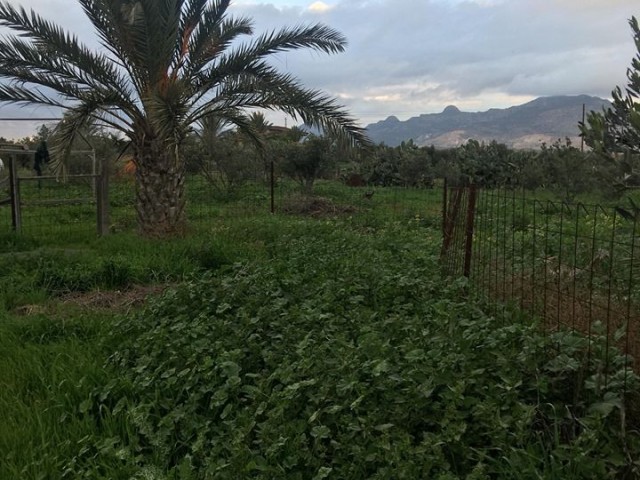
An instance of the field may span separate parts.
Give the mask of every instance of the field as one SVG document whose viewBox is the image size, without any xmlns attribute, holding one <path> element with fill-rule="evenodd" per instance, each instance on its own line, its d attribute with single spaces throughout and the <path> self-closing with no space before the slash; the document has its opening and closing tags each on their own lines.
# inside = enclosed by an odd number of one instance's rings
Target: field
<svg viewBox="0 0 640 480">
<path fill-rule="evenodd" d="M 222 201 L 210 198 L 201 184 L 190 190 L 192 230 L 188 236 L 163 242 L 139 239 L 130 230 L 133 217 L 127 200 L 114 207 L 114 234 L 96 239 L 91 228 L 72 236 L 45 223 L 21 236 L 0 236 L 0 478 L 221 479 L 419 479 L 547 479 L 640 478 L 638 419 L 629 413 L 639 389 L 636 376 L 625 377 L 626 402 L 621 395 L 624 356 L 606 351 L 604 335 L 589 342 L 579 332 L 543 332 L 528 314 L 469 297 L 469 285 L 464 279 L 442 279 L 439 261 L 441 237 L 439 191 L 377 189 L 371 199 L 332 182 L 320 182 L 315 202 L 295 195 L 279 202 L 277 215 L 270 215 L 264 188 Z"/>
</svg>

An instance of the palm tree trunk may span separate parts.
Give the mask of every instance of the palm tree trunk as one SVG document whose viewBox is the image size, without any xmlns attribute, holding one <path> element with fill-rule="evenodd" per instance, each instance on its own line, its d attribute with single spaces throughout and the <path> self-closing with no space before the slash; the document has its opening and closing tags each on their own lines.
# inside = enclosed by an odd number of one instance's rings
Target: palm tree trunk
<svg viewBox="0 0 640 480">
<path fill-rule="evenodd" d="M 185 166 L 183 161 L 175 155 L 175 150 L 167 147 L 165 142 L 156 139 L 142 142 L 134 147 L 134 156 L 136 164 L 136 205 L 138 224 L 141 233 L 146 236 L 155 237 L 164 237 L 183 234 L 186 228 L 185 205 Z"/>
</svg>

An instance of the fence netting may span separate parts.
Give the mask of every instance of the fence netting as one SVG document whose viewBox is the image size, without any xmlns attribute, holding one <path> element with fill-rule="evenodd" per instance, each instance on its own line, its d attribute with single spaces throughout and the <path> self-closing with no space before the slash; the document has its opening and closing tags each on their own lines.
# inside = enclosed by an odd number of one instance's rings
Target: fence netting
<svg viewBox="0 0 640 480">
<path fill-rule="evenodd" d="M 539 198 L 518 190 L 477 190 L 472 187 L 448 189 L 443 218 L 443 237 L 442 264 L 446 275 L 467 275 L 471 290 L 492 301 L 494 305 L 515 307 L 538 318 L 545 333 L 567 331 L 583 333 L 588 340 L 586 362 L 593 353 L 590 343 L 597 337 L 604 340 L 603 365 L 604 383 L 612 381 L 608 372 L 629 368 L 640 371 L 640 262 L 637 251 L 638 231 L 638 215 L 620 208 Z M 614 359 L 625 358 L 626 365 L 611 365 Z"/>
</svg>

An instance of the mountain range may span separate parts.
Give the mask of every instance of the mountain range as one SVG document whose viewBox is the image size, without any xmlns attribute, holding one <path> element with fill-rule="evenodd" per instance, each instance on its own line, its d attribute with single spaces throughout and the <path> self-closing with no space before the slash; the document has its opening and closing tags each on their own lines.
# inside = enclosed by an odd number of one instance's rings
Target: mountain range
<svg viewBox="0 0 640 480">
<path fill-rule="evenodd" d="M 425 114 L 402 121 L 394 116 L 366 126 L 367 133 L 373 142 L 395 146 L 411 138 L 417 145 L 424 146 L 434 145 L 441 148 L 454 147 L 464 143 L 469 139 L 487 142 L 494 140 L 514 148 L 523 149 L 538 149 L 543 143 L 550 144 L 559 139 L 569 138 L 575 146 L 580 144 L 578 124 L 582 119 L 583 104 L 587 112 L 591 110 L 599 111 L 610 106 L 610 102 L 602 98 L 585 95 L 541 97 L 524 104 L 503 109 L 494 108 L 483 112 L 463 112 L 453 105 L 445 108 L 441 113 Z"/>
</svg>

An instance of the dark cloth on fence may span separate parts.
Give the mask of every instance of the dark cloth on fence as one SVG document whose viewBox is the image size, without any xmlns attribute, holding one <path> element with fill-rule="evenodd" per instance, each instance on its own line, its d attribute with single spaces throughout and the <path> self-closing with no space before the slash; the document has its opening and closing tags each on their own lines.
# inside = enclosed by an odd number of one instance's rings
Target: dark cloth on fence
<svg viewBox="0 0 640 480">
<path fill-rule="evenodd" d="M 42 170 L 44 165 L 50 161 L 50 158 L 46 142 L 42 141 L 38 147 L 35 153 L 34 162 L 34 169 L 39 177 L 42 175 Z"/>
</svg>

